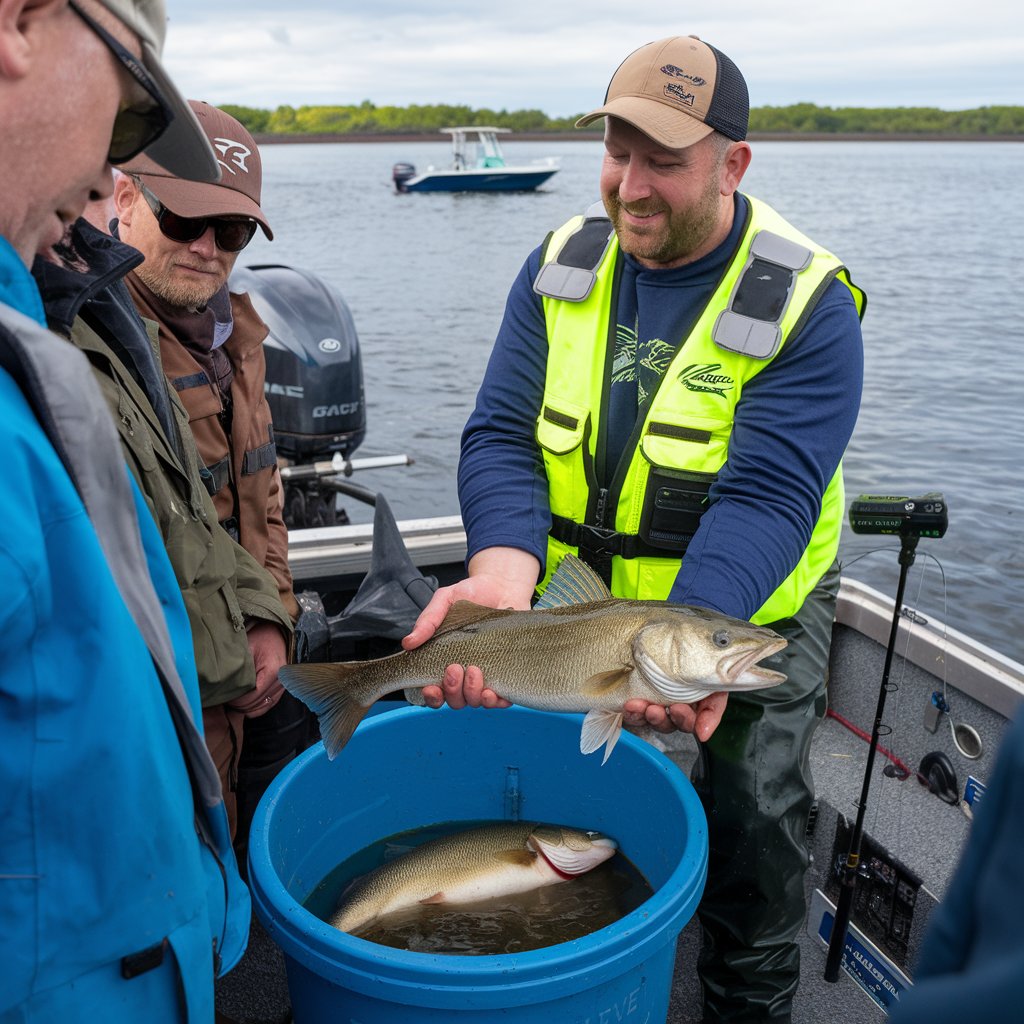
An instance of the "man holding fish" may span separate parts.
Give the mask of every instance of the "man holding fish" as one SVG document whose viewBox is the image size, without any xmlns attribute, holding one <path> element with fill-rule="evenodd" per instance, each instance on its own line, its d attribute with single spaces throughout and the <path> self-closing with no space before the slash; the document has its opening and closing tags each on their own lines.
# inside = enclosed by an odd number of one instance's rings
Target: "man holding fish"
<svg viewBox="0 0 1024 1024">
<path fill-rule="evenodd" d="M 805 826 L 814 793 L 807 760 L 812 733 L 826 710 L 825 684 L 838 574 L 835 563 L 844 508 L 840 461 L 855 425 L 862 382 L 861 317 L 866 300 L 838 259 L 738 187 L 750 162 L 747 88 L 730 58 L 695 37 L 678 36 L 648 44 L 628 56 L 612 77 L 604 104 L 580 120 L 580 127 L 604 119 L 603 203 L 564 225 L 528 258 L 513 287 L 474 412 L 464 432 L 459 474 L 460 498 L 469 544 L 468 578 L 437 593 L 403 644 L 411 653 L 433 635 L 457 600 L 497 609 L 527 610 L 567 554 L 576 554 L 603 578 L 616 598 L 697 606 L 765 626 L 789 641 L 757 654 L 789 678 L 767 689 L 743 693 L 722 673 L 719 686 L 676 697 L 630 696 L 622 705 L 627 724 L 690 732 L 701 742 L 693 780 L 709 816 L 710 872 L 701 908 L 704 1021 L 789 1021 L 799 976 L 798 932 L 804 921 Z M 486 666 L 453 658 L 440 685 L 422 690 L 427 703 L 499 707 L 516 698 Z"/>
</svg>

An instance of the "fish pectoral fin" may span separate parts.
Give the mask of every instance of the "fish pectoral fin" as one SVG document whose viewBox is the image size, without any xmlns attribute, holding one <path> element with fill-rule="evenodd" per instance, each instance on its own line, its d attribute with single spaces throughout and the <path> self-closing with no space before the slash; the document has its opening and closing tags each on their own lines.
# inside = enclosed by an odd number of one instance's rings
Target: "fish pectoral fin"
<svg viewBox="0 0 1024 1024">
<path fill-rule="evenodd" d="M 419 901 L 420 904 L 426 904 L 430 905 L 435 904 L 442 904 L 446 902 L 446 897 L 444 892 L 440 891 Z"/>
<path fill-rule="evenodd" d="M 531 867 L 538 855 L 536 852 L 528 848 L 523 848 L 519 849 L 511 849 L 502 851 L 495 856 L 495 860 L 515 866 Z"/>
<path fill-rule="evenodd" d="M 599 749 L 603 744 L 606 748 L 602 764 L 606 763 L 622 731 L 623 716 L 621 712 L 607 710 L 593 709 L 585 716 L 582 727 L 580 742 L 580 749 L 583 754 L 589 754 Z"/>
<path fill-rule="evenodd" d="M 586 695 L 602 695 L 628 681 L 633 671 L 632 665 L 614 669 L 593 675 L 584 680 L 581 686 L 581 692 Z"/>
</svg>

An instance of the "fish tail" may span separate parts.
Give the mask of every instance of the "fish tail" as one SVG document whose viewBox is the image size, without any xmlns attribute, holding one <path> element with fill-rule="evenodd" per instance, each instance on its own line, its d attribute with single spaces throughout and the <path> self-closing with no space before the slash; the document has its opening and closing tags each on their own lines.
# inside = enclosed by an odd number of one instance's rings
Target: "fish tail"
<svg viewBox="0 0 1024 1024">
<path fill-rule="evenodd" d="M 328 756 L 332 760 L 345 745 L 375 700 L 364 704 L 360 699 L 363 695 L 353 687 L 353 677 L 361 674 L 363 666 L 338 664 L 300 664 L 284 666 L 280 669 L 279 678 L 285 688 L 304 703 L 317 715 L 321 734 Z"/>
</svg>

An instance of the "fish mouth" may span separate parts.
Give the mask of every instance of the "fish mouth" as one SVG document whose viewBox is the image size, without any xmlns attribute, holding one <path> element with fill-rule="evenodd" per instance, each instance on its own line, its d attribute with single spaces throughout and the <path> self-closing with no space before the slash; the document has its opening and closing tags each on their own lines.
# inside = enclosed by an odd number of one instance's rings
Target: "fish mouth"
<svg viewBox="0 0 1024 1024">
<path fill-rule="evenodd" d="M 724 684 L 735 690 L 762 688 L 780 683 L 787 679 L 787 675 L 757 664 L 763 659 L 781 651 L 787 646 L 787 641 L 782 637 L 769 641 L 752 650 L 725 657 L 719 662 L 718 673 Z"/>
<path fill-rule="evenodd" d="M 617 842 L 609 837 L 603 836 L 593 839 L 589 849 L 585 851 L 573 850 L 564 845 L 549 843 L 534 835 L 527 840 L 529 847 L 543 858 L 556 873 L 566 879 L 588 872 L 614 854 L 618 846 Z"/>
</svg>

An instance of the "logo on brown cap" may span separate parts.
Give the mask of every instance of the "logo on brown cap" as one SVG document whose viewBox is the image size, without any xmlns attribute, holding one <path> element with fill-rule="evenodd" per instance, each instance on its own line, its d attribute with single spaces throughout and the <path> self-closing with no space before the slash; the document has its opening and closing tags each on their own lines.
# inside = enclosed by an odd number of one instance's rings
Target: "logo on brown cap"
<svg viewBox="0 0 1024 1024">
<path fill-rule="evenodd" d="M 237 173 L 231 165 L 224 161 L 229 161 L 245 173 L 249 172 L 246 162 L 247 158 L 252 155 L 252 150 L 242 143 L 227 138 L 217 137 L 212 140 L 214 147 L 224 159 L 217 158 L 219 165 L 233 175 Z"/>
</svg>

